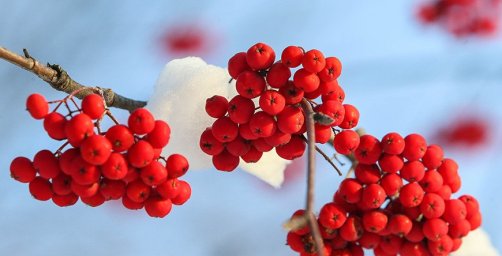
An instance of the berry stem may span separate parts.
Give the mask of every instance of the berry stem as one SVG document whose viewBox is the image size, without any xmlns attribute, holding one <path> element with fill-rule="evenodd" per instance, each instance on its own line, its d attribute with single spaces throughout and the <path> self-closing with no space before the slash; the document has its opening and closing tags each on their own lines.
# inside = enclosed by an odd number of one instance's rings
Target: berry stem
<svg viewBox="0 0 502 256">
<path fill-rule="evenodd" d="M 303 99 L 301 104 L 305 114 L 307 133 L 307 153 L 308 157 L 307 168 L 307 191 L 306 206 L 305 217 L 308 221 L 317 250 L 319 256 L 325 256 L 323 249 L 324 248 L 323 241 L 318 225 L 317 221 L 313 212 L 315 193 L 315 152 L 316 148 L 315 141 L 315 129 L 313 115 L 314 113 L 311 104 L 305 99 Z"/>
<path fill-rule="evenodd" d="M 109 110 L 106 110 L 106 114 L 115 124 L 119 124 L 118 120 L 115 118 Z"/>
<path fill-rule="evenodd" d="M 81 100 L 88 94 L 92 93 L 92 90 L 84 90 L 91 87 L 81 84 L 73 80 L 67 72 L 58 65 L 50 65 L 52 64 L 43 65 L 31 56 L 25 48 L 23 51 L 25 56 L 19 55 L 5 48 L 0 46 L 0 58 L 5 60 L 36 75 L 55 89 L 70 94 L 75 91 L 79 90 L 79 92 L 74 95 Z M 138 101 L 124 97 L 115 93 L 110 89 L 103 89 L 103 93 L 107 106 L 114 107 L 127 110 L 131 112 L 134 110 L 145 106 L 146 102 L 142 101 Z"/>
</svg>

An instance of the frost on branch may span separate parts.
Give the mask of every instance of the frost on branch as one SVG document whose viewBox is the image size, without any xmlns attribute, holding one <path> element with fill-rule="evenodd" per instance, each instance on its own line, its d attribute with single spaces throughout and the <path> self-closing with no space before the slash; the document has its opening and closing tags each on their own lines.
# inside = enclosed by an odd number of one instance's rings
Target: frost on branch
<svg viewBox="0 0 502 256">
<path fill-rule="evenodd" d="M 191 170 L 213 168 L 211 157 L 203 153 L 199 146 L 199 137 L 202 132 L 213 123 L 214 119 L 205 114 L 205 100 L 217 94 L 228 98 L 236 95 L 235 85 L 229 84 L 230 77 L 226 69 L 205 63 L 202 59 L 195 57 L 188 57 L 183 59 L 176 59 L 166 64 L 158 79 L 153 93 L 146 107 L 159 119 L 167 121 L 171 127 L 170 147 L 163 152 L 164 155 L 179 153 L 185 155 L 189 161 Z M 274 152 L 269 152 L 264 154 L 259 163 L 248 164 L 241 161 L 241 168 L 275 187 L 279 187 L 283 182 L 285 166 L 290 162 L 281 158 Z"/>
</svg>

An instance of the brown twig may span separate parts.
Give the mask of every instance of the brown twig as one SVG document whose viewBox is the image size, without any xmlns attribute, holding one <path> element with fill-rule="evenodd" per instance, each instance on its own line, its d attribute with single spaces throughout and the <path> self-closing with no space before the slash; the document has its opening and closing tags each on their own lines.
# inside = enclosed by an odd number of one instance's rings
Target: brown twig
<svg viewBox="0 0 502 256">
<path fill-rule="evenodd" d="M 312 107 L 309 102 L 304 98 L 301 104 L 305 114 L 307 135 L 307 154 L 308 158 L 307 167 L 307 193 L 306 204 L 305 217 L 308 221 L 313 238 L 316 246 L 317 252 L 319 256 L 324 256 L 324 249 L 323 240 L 315 216 L 313 212 L 315 191 L 314 184 L 315 186 L 315 152 L 316 148 L 315 143 L 315 129 L 313 115 L 314 113 Z"/>
<path fill-rule="evenodd" d="M 52 64 L 43 65 L 31 56 L 25 48 L 23 51 L 25 56 L 19 55 L 5 48 L 0 46 L 0 58 L 5 60 L 30 72 L 36 75 L 57 90 L 70 94 L 78 90 L 80 91 L 74 95 L 80 99 L 93 92 L 93 90 L 86 90 L 95 88 L 83 85 L 73 80 L 66 71 L 62 69 L 59 65 L 50 65 Z M 141 101 L 137 101 L 120 95 L 115 93 L 110 89 L 102 89 L 104 98 L 106 102 L 107 106 L 114 107 L 131 111 L 145 106 L 147 102 Z"/>
</svg>

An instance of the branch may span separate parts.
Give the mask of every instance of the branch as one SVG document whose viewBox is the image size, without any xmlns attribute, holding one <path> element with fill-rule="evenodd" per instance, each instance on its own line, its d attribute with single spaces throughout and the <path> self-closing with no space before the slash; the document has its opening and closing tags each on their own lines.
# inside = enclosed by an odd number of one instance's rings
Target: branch
<svg viewBox="0 0 502 256">
<path fill-rule="evenodd" d="M 93 87 L 83 85 L 73 80 L 66 71 L 62 69 L 59 65 L 55 65 L 47 64 L 46 66 L 41 64 L 37 60 L 30 56 L 27 50 L 23 48 L 24 57 L 17 54 L 5 48 L 0 46 L 0 58 L 5 60 L 30 72 L 36 75 L 55 89 L 70 94 L 78 90 L 79 92 L 74 95 L 81 100 L 87 95 L 92 93 L 95 88 Z M 120 95 L 113 92 L 111 89 L 101 88 L 103 91 L 103 96 L 107 105 L 108 106 L 127 110 L 131 112 L 135 109 L 146 106 L 146 102 L 133 100 Z"/>
<path fill-rule="evenodd" d="M 303 99 L 302 103 L 302 107 L 304 111 L 306 119 L 307 137 L 307 149 L 308 153 L 307 174 L 307 195 L 305 217 L 308 221 L 310 228 L 317 250 L 317 255 L 324 256 L 324 249 L 323 240 L 319 229 L 318 224 L 313 212 L 315 191 L 314 187 L 315 183 L 315 146 L 315 138 L 314 113 L 311 105 L 307 100 Z"/>
</svg>

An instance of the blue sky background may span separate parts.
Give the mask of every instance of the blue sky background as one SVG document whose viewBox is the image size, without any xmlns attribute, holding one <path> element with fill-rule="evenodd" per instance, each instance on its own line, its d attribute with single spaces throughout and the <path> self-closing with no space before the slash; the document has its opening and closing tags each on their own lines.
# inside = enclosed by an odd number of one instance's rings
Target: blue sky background
<svg viewBox="0 0 502 256">
<path fill-rule="evenodd" d="M 135 99 L 147 100 L 165 63 L 176 56 L 164 53 L 159 41 L 166 29 L 175 24 L 197 21 L 214 36 L 215 46 L 202 56 L 208 63 L 224 67 L 234 53 L 247 50 L 255 42 L 266 42 L 279 52 L 288 45 L 299 45 L 307 49 L 317 48 L 327 55 L 339 57 L 344 65 L 340 82 L 347 95 L 346 102 L 356 105 L 361 113 L 360 127 L 380 138 L 388 132 L 395 131 L 404 135 L 418 131 L 430 139 L 438 129 L 447 126 L 452 118 L 474 114 L 491 119 L 491 138 L 482 148 L 465 150 L 446 148 L 446 155 L 457 160 L 463 180 L 463 187 L 457 196 L 466 193 L 476 196 L 480 201 L 484 219 L 483 225 L 500 251 L 502 247 L 501 199 L 499 194 L 502 141 L 501 127 L 502 121 L 502 46 L 500 37 L 484 40 L 474 38 L 456 39 L 437 28 L 423 27 L 414 18 L 416 1 L 233 1 L 84 1 L 0 1 L 0 45 L 20 53 L 26 47 L 39 61 L 61 64 L 76 80 L 85 84 L 112 88 L 117 92 Z M 19 155 L 30 157 L 43 148 L 56 150 L 60 143 L 49 140 L 43 130 L 42 123 L 31 119 L 24 110 L 25 99 L 30 93 L 40 92 L 50 99 L 60 99 L 65 95 L 55 91 L 34 76 L 8 63 L 0 61 L 0 132 L 3 136 L 0 148 L 0 205 L 0 253 L 7 255 L 172 255 L 292 255 L 290 249 L 285 246 L 285 234 L 281 226 L 293 211 L 304 206 L 305 186 L 303 182 L 294 182 L 277 191 L 269 188 L 253 177 L 239 170 L 231 174 L 209 170 L 189 173 L 186 177 L 193 189 L 192 199 L 182 207 L 175 207 L 169 216 L 163 219 L 150 219 L 144 211 L 134 212 L 122 209 L 119 203 L 109 203 L 96 209 L 79 203 L 69 208 L 60 208 L 48 202 L 40 202 L 31 198 L 26 184 L 17 183 L 9 177 L 10 160 Z M 342 179 L 320 159 L 318 165 L 317 209 L 330 199 Z M 116 110 L 116 116 L 125 120 L 126 112 Z"/>
</svg>

